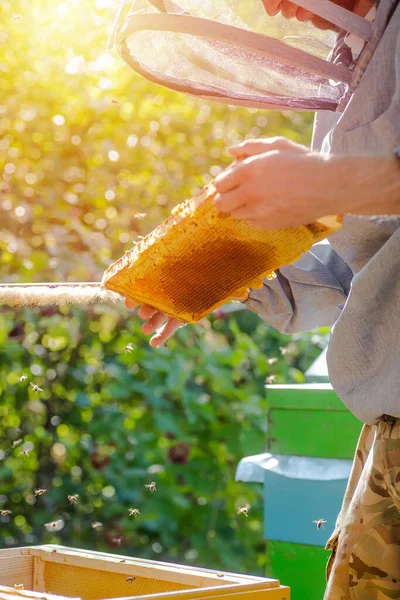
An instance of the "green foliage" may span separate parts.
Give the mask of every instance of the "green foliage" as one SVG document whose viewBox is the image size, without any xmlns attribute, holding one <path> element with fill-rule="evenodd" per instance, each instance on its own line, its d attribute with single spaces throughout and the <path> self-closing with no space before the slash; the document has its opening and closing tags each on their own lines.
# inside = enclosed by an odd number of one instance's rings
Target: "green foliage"
<svg viewBox="0 0 400 600">
<path fill-rule="evenodd" d="M 41 309 L 3 312 L 1 317 L 0 374 L 1 387 L 0 424 L 2 447 L 0 466 L 0 499 L 2 507 L 13 510 L 12 516 L 2 517 L 1 534 L 4 545 L 59 542 L 80 547 L 120 550 L 113 539 L 122 536 L 121 550 L 140 556 L 164 558 L 234 570 L 262 571 L 262 500 L 259 487 L 234 482 L 235 469 L 241 457 L 263 451 L 266 435 L 264 382 L 267 375 L 276 372 L 278 381 L 301 379 L 300 361 L 306 348 L 310 353 L 309 335 L 289 341 L 258 320 L 240 328 L 241 317 L 218 314 L 196 326 L 181 329 L 165 348 L 151 349 L 142 335 L 138 321 L 113 308 L 98 307 L 89 311 Z M 66 522 L 61 532 L 47 532 L 43 524 L 61 518 Z M 253 506 L 248 519 L 236 514 L 237 508 L 247 502 Z M 67 494 L 79 494 L 79 504 L 70 505 Z M 129 507 L 140 508 L 140 517 L 128 517 Z M 154 480 L 158 489 L 153 495 L 144 486 Z M 103 529 L 95 533 L 91 522 L 102 521 Z M 49 490 L 35 499 L 33 491 L 41 487 Z M 273 366 L 267 363 L 266 356 L 279 358 Z M 29 382 L 38 385 L 43 391 L 35 392 Z M 24 441 L 15 448 L 11 447 L 18 438 Z M 289 350 L 283 356 L 279 348 L 283 345 Z M 129 343 L 133 351 L 124 350 Z M 25 373 L 28 380 L 19 381 Z"/>
<path fill-rule="evenodd" d="M 137 235 L 147 233 L 179 202 L 189 197 L 229 162 L 225 147 L 246 137 L 285 135 L 299 141 L 309 141 L 312 115 L 258 111 L 202 102 L 151 84 L 128 69 L 117 56 L 106 51 L 108 34 L 114 10 L 97 8 L 94 0 L 71 1 L 60 4 L 51 0 L 34 0 L 28 4 L 22 0 L 3 0 L 0 7 L 0 41 L 3 54 L 0 60 L 0 169 L 3 173 L 2 206 L 3 227 L 8 231 L 1 241 L 3 272 L 5 277 L 28 281 L 59 277 L 73 280 L 98 279 L 109 264 L 129 249 Z M 135 213 L 148 213 L 142 222 L 134 218 Z M 102 0 L 97 6 L 108 5 Z"/>
<path fill-rule="evenodd" d="M 234 483 L 235 467 L 242 456 L 262 451 L 265 443 L 265 377 L 275 373 L 277 382 L 303 381 L 303 370 L 317 354 L 321 337 L 298 336 L 289 340 L 246 311 L 225 315 L 218 313 L 195 327 L 182 328 L 167 347 L 156 351 L 148 347 L 137 318 L 121 309 L 100 306 L 92 309 L 3 310 L 0 314 L 0 508 L 13 510 L 11 515 L 0 517 L 1 546 L 54 542 L 239 571 L 263 572 L 262 498 L 259 487 Z M 133 240 L 155 226 L 175 204 L 192 194 L 229 162 L 224 147 L 247 136 L 286 135 L 300 142 L 309 140 L 311 115 L 270 113 L 208 104 L 167 91 L 136 76 L 105 50 L 113 12 L 106 1 L 3 0 L 0 7 L 0 156 L 2 232 L 0 242 L 3 281 L 99 280 L 105 268 L 131 246 Z M 60 517 L 66 522 L 61 532 L 47 531 L 43 525 Z M 247 519 L 235 512 L 245 502 L 253 505 Z M 139 517 L 128 517 L 129 507 L 140 508 Z M 72 505 L 66 495 L 79 494 L 79 503 Z M 153 481 L 158 485 L 154 495 L 144 485 Z M 99 532 L 92 529 L 94 520 L 104 523 Z M 47 488 L 45 495 L 34 497 L 36 488 Z M 277 364 L 268 365 L 266 357 L 279 357 Z M 148 214 L 144 221 L 133 217 L 138 212 Z M 34 392 L 31 381 L 44 391 Z M 131 342 L 133 352 L 123 350 Z M 279 346 L 289 347 L 283 356 Z M 121 547 L 114 539 L 122 536 Z"/>
</svg>

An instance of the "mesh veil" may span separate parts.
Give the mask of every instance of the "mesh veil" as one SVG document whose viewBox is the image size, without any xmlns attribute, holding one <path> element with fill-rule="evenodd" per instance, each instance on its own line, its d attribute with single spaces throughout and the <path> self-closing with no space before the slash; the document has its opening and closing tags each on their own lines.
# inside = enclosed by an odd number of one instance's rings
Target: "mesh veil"
<svg viewBox="0 0 400 600">
<path fill-rule="evenodd" d="M 371 38 L 371 24 L 365 20 L 327 0 L 294 0 L 301 10 L 308 10 L 308 5 L 321 14 L 318 25 L 285 18 L 281 15 L 269 16 L 261 0 L 138 0 L 121 10 L 111 42 L 115 45 L 124 61 L 134 70 L 153 81 L 179 91 L 216 101 L 260 108 L 307 110 L 335 110 L 352 82 L 354 65 L 350 50 L 343 41 L 347 32 L 351 32 L 366 42 Z"/>
</svg>

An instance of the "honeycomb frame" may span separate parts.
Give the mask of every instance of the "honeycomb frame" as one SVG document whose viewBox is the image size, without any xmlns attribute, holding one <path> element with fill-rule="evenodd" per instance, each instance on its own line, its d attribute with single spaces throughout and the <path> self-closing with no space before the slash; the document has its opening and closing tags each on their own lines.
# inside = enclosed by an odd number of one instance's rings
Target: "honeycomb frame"
<svg viewBox="0 0 400 600">
<path fill-rule="evenodd" d="M 167 219 L 105 271 L 102 281 L 102 287 L 129 297 L 141 304 L 148 304 L 160 311 L 185 323 L 194 323 L 228 301 L 245 297 L 249 289 L 262 287 L 263 278 L 274 278 L 276 269 L 295 261 L 315 243 L 322 240 L 340 227 L 340 217 L 328 217 L 306 226 L 277 230 L 268 230 L 257 228 L 218 211 L 214 201 L 216 190 L 211 183 L 197 196 L 178 205 Z"/>
</svg>

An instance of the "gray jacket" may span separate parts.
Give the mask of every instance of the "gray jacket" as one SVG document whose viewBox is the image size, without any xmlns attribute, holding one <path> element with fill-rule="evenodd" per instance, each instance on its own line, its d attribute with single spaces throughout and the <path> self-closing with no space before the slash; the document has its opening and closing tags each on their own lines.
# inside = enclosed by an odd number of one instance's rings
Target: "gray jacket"
<svg viewBox="0 0 400 600">
<path fill-rule="evenodd" d="M 400 418 L 400 216 L 377 222 L 372 219 L 346 215 L 341 230 L 329 238 L 329 243 L 317 244 L 296 263 L 280 269 L 275 280 L 265 280 L 262 290 L 251 290 L 247 306 L 278 330 L 288 334 L 324 326 L 333 326 L 327 357 L 330 379 L 334 388 L 347 407 L 363 422 L 373 424 L 383 413 Z M 343 114 L 317 114 L 314 132 L 313 147 L 324 152 L 352 155 L 389 155 L 400 143 L 400 5 L 398 5 L 374 55 L 358 87 Z"/>
</svg>

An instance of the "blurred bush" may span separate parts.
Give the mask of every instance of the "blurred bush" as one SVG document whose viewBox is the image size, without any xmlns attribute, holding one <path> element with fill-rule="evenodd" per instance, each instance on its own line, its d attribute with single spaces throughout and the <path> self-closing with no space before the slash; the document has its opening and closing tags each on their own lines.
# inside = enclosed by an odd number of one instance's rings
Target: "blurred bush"
<svg viewBox="0 0 400 600">
<path fill-rule="evenodd" d="M 185 327 L 163 349 L 150 349 L 135 317 L 129 318 L 114 308 L 97 307 L 87 311 L 63 309 L 56 312 L 49 308 L 1 313 L 0 366 L 1 402 L 0 406 L 0 508 L 13 510 L 12 515 L 1 518 L 2 545 L 16 545 L 52 542 L 116 551 L 210 566 L 228 570 L 262 572 L 262 499 L 259 487 L 234 482 L 235 467 L 242 456 L 262 452 L 265 445 L 265 378 L 275 373 L 276 382 L 303 380 L 302 370 L 315 356 L 323 336 L 315 336 L 313 345 L 308 334 L 289 339 L 272 330 L 255 316 L 244 312 L 225 315 L 220 312 L 195 327 Z M 61 518 L 66 524 L 60 532 L 47 531 L 44 524 Z M 249 518 L 236 514 L 238 506 L 251 503 Z M 79 493 L 79 502 L 71 505 L 66 496 Z M 128 517 L 128 508 L 139 508 L 139 517 Z M 158 490 L 153 494 L 143 486 L 155 482 Z M 45 495 L 34 497 L 34 489 L 48 489 Z M 93 531 L 92 522 L 103 522 L 102 530 Z M 39 385 L 40 391 L 35 391 L 31 384 Z"/>
<path fill-rule="evenodd" d="M 182 329 L 166 348 L 150 350 L 136 317 L 121 309 L 100 306 L 86 310 L 66 309 L 1 310 L 0 317 L 0 509 L 13 512 L 0 518 L 1 546 L 55 542 L 238 571 L 263 572 L 262 500 L 259 488 L 233 482 L 235 467 L 242 456 L 262 451 L 265 443 L 265 378 L 275 374 L 276 382 L 303 381 L 303 371 L 317 354 L 325 332 L 285 338 L 246 311 L 226 314 L 220 311 L 197 326 Z M 59 3 L 52 0 L 3 0 L 0 6 L 0 202 L 2 221 L 0 244 L 2 281 L 99 280 L 105 268 L 128 249 L 136 237 L 149 231 L 180 201 L 188 197 L 228 164 L 225 146 L 248 137 L 283 135 L 305 142 L 310 138 L 311 115 L 285 114 L 212 105 L 159 88 L 133 74 L 105 48 L 116 6 L 107 0 L 71 0 Z M 248 519 L 236 514 L 237 507 L 247 502 L 252 505 Z M 60 531 L 46 530 L 45 523 L 61 519 Z M 154 494 L 144 487 L 154 480 L 158 488 Z M 128 517 L 129 507 L 140 509 L 140 516 Z M 72 505 L 66 496 L 78 493 L 79 502 Z M 39 497 L 33 494 L 39 487 L 48 491 Z M 103 526 L 96 530 L 91 525 L 98 520 Z M 268 364 L 267 358 L 279 358 L 275 364 Z"/>
</svg>

